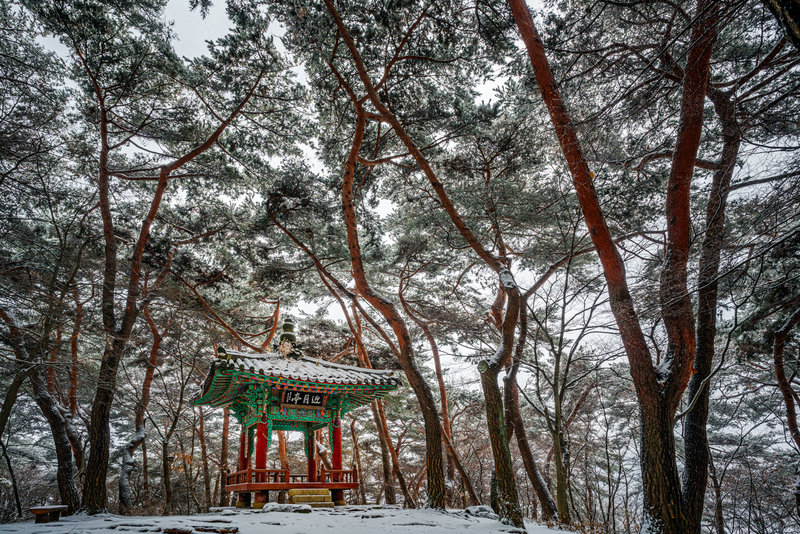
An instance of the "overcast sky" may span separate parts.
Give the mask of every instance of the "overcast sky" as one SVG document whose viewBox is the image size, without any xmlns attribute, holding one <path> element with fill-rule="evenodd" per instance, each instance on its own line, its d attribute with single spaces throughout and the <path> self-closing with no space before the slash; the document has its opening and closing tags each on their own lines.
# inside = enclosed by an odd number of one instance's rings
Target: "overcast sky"
<svg viewBox="0 0 800 534">
<path fill-rule="evenodd" d="M 165 11 L 165 20 L 173 22 L 173 28 L 179 39 L 173 44 L 178 54 L 191 58 L 201 55 L 207 51 L 206 41 L 216 39 L 226 34 L 230 27 L 225 8 L 225 0 L 215 0 L 206 18 L 202 17 L 199 9 L 189 10 L 189 0 L 170 0 Z"/>
</svg>

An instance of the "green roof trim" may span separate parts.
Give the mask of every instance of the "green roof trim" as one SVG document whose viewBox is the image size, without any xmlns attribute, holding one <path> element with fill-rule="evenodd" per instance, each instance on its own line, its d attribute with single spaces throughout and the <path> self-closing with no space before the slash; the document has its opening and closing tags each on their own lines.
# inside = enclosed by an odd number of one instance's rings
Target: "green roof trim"
<svg viewBox="0 0 800 534">
<path fill-rule="evenodd" d="M 224 353 L 227 358 L 213 362 L 199 396 L 193 401 L 193 405 L 206 405 L 212 407 L 230 407 L 237 420 L 245 426 L 254 425 L 264 411 L 276 430 L 314 430 L 330 424 L 335 418 L 382 397 L 395 390 L 402 383 L 393 371 L 373 370 L 304 358 L 288 360 L 277 354 L 251 354 L 237 353 L 231 358 L 229 353 Z M 283 391 L 293 391 L 317 396 L 317 402 L 321 402 L 320 395 L 324 395 L 325 404 L 307 408 L 293 405 L 282 405 L 280 401 Z M 283 373 L 295 375 L 289 379 Z"/>
</svg>

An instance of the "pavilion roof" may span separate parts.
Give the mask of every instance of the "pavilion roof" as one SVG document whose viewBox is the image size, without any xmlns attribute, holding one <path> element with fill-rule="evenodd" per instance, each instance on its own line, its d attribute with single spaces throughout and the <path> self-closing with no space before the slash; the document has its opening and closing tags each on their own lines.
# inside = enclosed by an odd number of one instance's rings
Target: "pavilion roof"
<svg viewBox="0 0 800 534">
<path fill-rule="evenodd" d="M 403 384 L 397 371 L 369 369 L 335 363 L 300 355 L 284 355 L 272 352 L 258 353 L 219 350 L 200 392 L 194 400 L 194 405 L 208 405 L 213 407 L 234 406 L 248 406 L 246 412 L 236 413 L 240 422 L 251 423 L 255 420 L 259 405 L 270 391 L 289 390 L 320 393 L 333 396 L 339 400 L 338 409 L 344 413 L 384 396 Z M 291 420 L 296 418 L 307 419 L 307 411 L 300 410 L 306 416 L 294 414 L 285 415 L 277 418 Z M 313 420 L 333 417 L 331 413 L 326 412 Z"/>
<path fill-rule="evenodd" d="M 229 350 L 225 352 L 229 358 L 216 360 L 219 368 L 279 378 L 326 384 L 355 385 L 388 385 L 399 386 L 401 382 L 396 371 L 369 369 L 334 363 L 319 359 L 302 356 L 296 358 L 275 353 L 251 353 Z"/>
</svg>

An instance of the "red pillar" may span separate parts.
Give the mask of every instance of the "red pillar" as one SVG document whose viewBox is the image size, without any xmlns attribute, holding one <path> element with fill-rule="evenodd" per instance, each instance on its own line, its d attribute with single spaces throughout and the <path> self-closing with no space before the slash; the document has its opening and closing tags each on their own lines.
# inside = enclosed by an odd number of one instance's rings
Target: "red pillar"
<svg viewBox="0 0 800 534">
<path fill-rule="evenodd" d="M 307 431 L 306 435 L 308 454 L 307 460 L 308 474 L 308 482 L 317 482 L 316 453 L 315 431 Z"/>
<path fill-rule="evenodd" d="M 249 464 L 249 460 L 247 448 L 248 444 L 247 435 L 247 428 L 243 426 L 240 435 L 239 452 L 238 457 L 237 470 L 242 471 L 246 470 Z M 245 508 L 250 506 L 251 497 L 250 493 L 244 492 L 240 492 L 237 496 L 236 508 Z"/>
<path fill-rule="evenodd" d="M 255 469 L 266 469 L 267 463 L 267 454 L 268 428 L 266 418 L 262 418 L 257 425 L 256 434 Z M 262 508 L 268 500 L 268 491 L 256 491 L 253 508 Z M 255 478 L 255 482 L 267 482 L 265 474 L 261 473 L 256 473 Z"/>
<path fill-rule="evenodd" d="M 332 466 L 333 470 L 341 470 L 343 465 L 342 458 L 342 448 L 341 425 L 340 419 L 338 417 L 333 420 L 332 445 Z M 336 505 L 342 505 L 346 504 L 344 500 L 344 492 L 340 489 L 336 489 L 331 491 L 332 499 Z M 334 475 L 334 481 L 338 481 L 342 479 L 339 474 Z"/>
</svg>

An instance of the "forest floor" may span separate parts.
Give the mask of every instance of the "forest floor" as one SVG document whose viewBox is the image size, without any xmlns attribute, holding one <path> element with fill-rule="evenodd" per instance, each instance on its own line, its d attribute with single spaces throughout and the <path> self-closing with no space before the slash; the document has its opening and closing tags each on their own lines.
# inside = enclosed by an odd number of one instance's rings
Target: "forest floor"
<svg viewBox="0 0 800 534">
<path fill-rule="evenodd" d="M 32 521 L 0 525 L 0 532 L 22 534 L 105 534 L 159 532 L 166 534 L 232 533 L 245 534 L 372 534 L 376 533 L 385 534 L 443 534 L 461 531 L 462 534 L 506 534 L 521 533 L 519 529 L 500 523 L 488 507 L 474 507 L 464 510 L 448 510 L 444 512 L 427 509 L 403 509 L 385 506 L 347 506 L 329 510 L 315 510 L 310 513 L 298 513 L 300 506 L 271 504 L 262 511 L 239 510 L 232 508 L 224 508 L 212 513 L 187 516 L 123 516 L 108 514 L 70 516 L 48 524 L 36 524 Z M 531 522 L 526 524 L 528 534 L 553 534 L 560 532 Z"/>
</svg>

